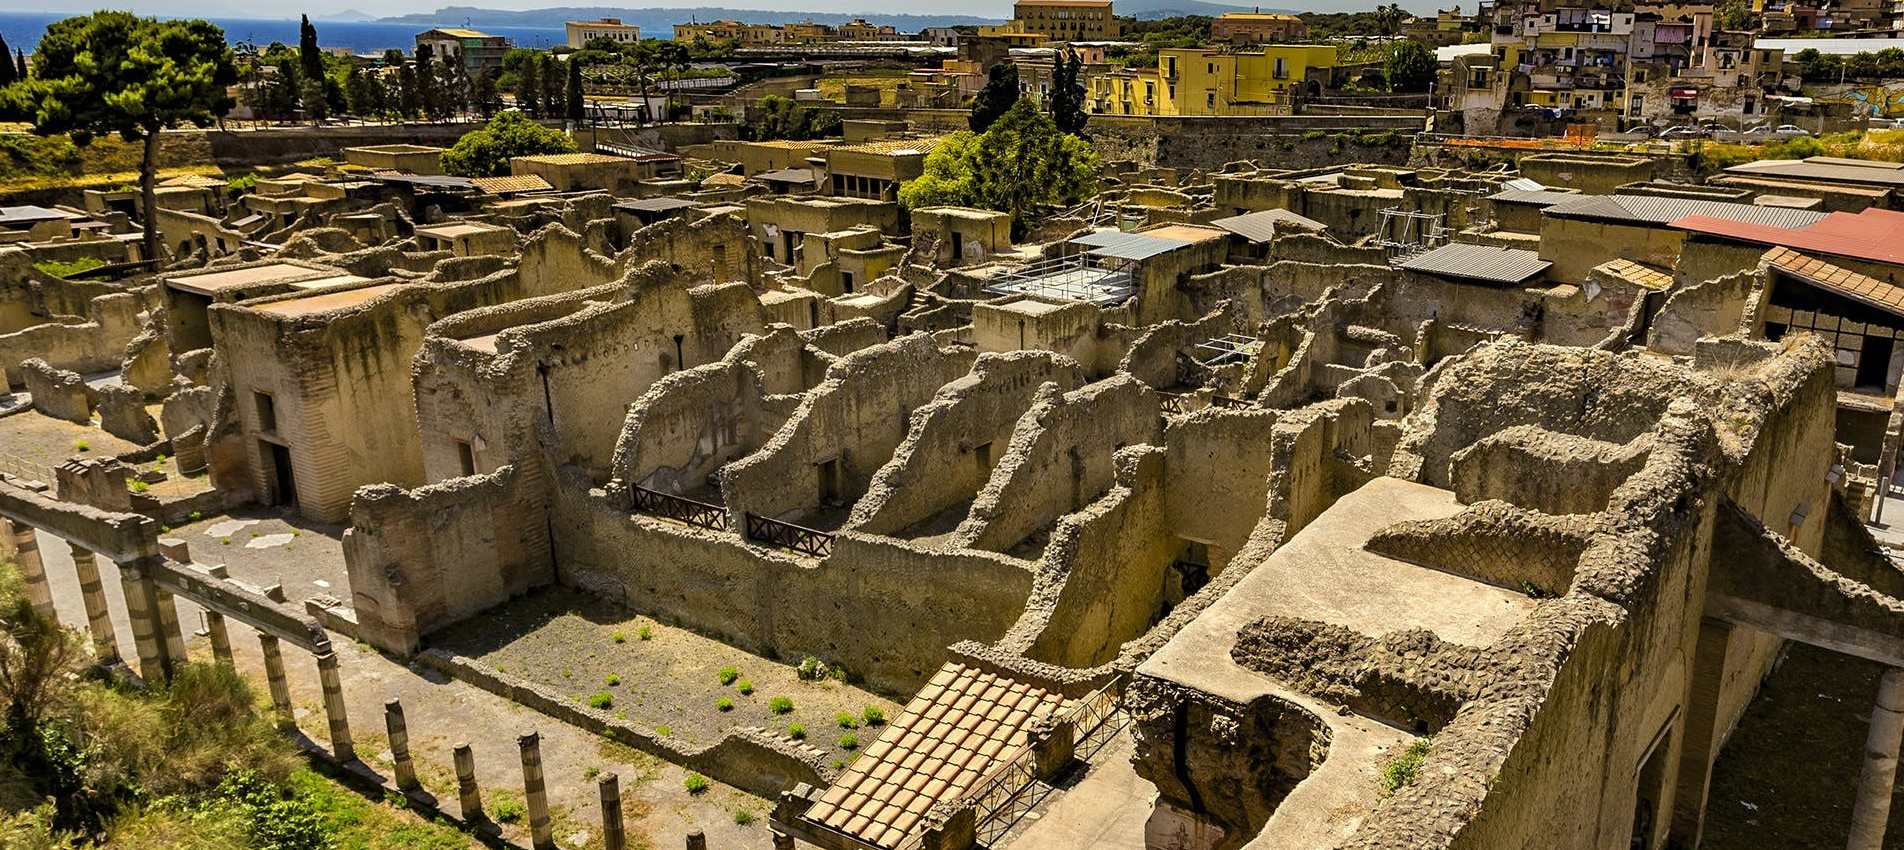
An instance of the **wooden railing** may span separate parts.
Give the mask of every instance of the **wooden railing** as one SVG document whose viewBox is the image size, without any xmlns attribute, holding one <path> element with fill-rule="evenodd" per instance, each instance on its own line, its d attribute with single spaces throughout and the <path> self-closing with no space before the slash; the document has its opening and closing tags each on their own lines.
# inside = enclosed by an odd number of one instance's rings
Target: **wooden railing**
<svg viewBox="0 0 1904 850">
<path fill-rule="evenodd" d="M 1212 406 L 1219 408 L 1232 409 L 1251 409 L 1255 406 L 1249 401 L 1219 394 L 1213 394 L 1211 398 Z"/>
<path fill-rule="evenodd" d="M 747 535 L 750 539 L 783 547 L 815 557 L 824 558 L 830 556 L 834 538 L 832 534 L 795 525 L 770 518 L 747 513 L 745 517 Z"/>
<path fill-rule="evenodd" d="M 634 485 L 632 489 L 634 506 L 636 510 L 664 518 L 676 520 L 691 525 L 718 531 L 729 531 L 728 513 L 722 506 L 690 499 Z"/>
</svg>

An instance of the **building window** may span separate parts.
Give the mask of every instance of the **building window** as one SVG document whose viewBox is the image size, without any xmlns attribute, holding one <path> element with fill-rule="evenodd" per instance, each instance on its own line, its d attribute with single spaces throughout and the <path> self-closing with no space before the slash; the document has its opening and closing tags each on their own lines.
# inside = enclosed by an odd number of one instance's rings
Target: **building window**
<svg viewBox="0 0 1904 850">
<path fill-rule="evenodd" d="M 261 391 L 254 391 L 254 407 L 259 431 L 263 433 L 275 433 L 278 427 L 273 394 Z"/>
<path fill-rule="evenodd" d="M 471 476 L 476 474 L 476 466 L 473 447 L 471 443 L 463 440 L 454 440 L 462 476 Z"/>
</svg>

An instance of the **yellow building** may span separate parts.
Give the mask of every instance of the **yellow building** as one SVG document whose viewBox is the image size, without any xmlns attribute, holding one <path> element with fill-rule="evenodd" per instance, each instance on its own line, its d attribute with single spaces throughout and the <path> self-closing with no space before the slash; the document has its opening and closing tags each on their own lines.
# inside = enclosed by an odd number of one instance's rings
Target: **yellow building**
<svg viewBox="0 0 1904 850">
<path fill-rule="evenodd" d="M 1336 48 L 1319 45 L 1266 46 L 1249 52 L 1230 53 L 1203 49 L 1166 49 L 1159 52 L 1159 67 L 1152 69 L 1127 69 L 1091 78 L 1092 111 L 1108 114 L 1175 116 L 1238 116 L 1287 114 L 1293 96 L 1314 74 L 1321 83 L 1336 63 Z"/>
<path fill-rule="evenodd" d="M 1111 0 L 1019 0 L 1014 6 L 1014 19 L 1006 26 L 1015 32 L 1043 34 L 1051 41 L 1096 41 L 1115 40 L 1121 35 L 1121 24 L 1115 17 Z"/>
</svg>

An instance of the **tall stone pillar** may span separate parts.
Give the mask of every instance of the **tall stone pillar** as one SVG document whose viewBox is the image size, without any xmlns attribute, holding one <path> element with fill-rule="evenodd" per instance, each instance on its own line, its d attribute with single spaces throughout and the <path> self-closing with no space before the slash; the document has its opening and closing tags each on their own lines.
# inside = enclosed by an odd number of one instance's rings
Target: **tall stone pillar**
<svg viewBox="0 0 1904 850">
<path fill-rule="evenodd" d="M 164 642 L 166 655 L 170 664 L 183 663 L 189 659 L 184 642 L 183 632 L 173 595 L 168 591 L 155 588 L 155 599 L 161 638 Z"/>
<path fill-rule="evenodd" d="M 343 697 L 336 655 L 330 650 L 316 656 L 334 757 L 341 762 L 349 762 L 356 758 Z"/>
<path fill-rule="evenodd" d="M 111 620 L 107 601 L 94 553 L 74 543 L 70 548 L 85 607 L 89 629 L 97 657 L 102 660 L 115 659 L 120 656 L 115 629 Z"/>
<path fill-rule="evenodd" d="M 228 628 L 223 615 L 214 611 L 205 611 L 207 634 L 216 662 L 230 667 L 235 665 L 234 657 L 230 641 Z"/>
<path fill-rule="evenodd" d="M 1701 622 L 1696 645 L 1682 731 L 1683 735 L 1669 832 L 1670 842 L 1676 846 L 1696 847 L 1700 843 L 1713 763 L 1717 755 L 1717 713 L 1733 625 L 1713 620 Z"/>
<path fill-rule="evenodd" d="M 385 717 L 388 737 L 394 765 L 395 781 L 399 789 L 406 791 L 416 791 L 419 787 L 408 745 L 407 726 L 400 700 L 392 698 L 385 702 Z"/>
<path fill-rule="evenodd" d="M 1904 740 L 1904 668 L 1888 667 L 1881 675 L 1877 699 L 1870 720 L 1864 764 L 1852 815 L 1852 822 L 1846 850 L 1882 850 L 1894 788 L 1901 744 Z"/>
<path fill-rule="evenodd" d="M 482 808 L 479 787 L 477 783 L 472 749 L 468 743 L 458 742 L 453 747 L 453 758 L 455 774 L 457 779 L 461 814 L 464 821 L 472 824 L 482 822 L 485 818 Z"/>
<path fill-rule="evenodd" d="M 551 819 L 547 799 L 545 782 L 539 749 L 539 733 L 531 731 L 519 735 L 518 741 L 524 778 L 525 794 L 528 811 L 532 847 L 536 850 L 554 850 Z"/>
<path fill-rule="evenodd" d="M 604 850 L 625 850 L 626 843 L 625 830 L 618 779 L 614 772 L 603 774 L 598 780 L 598 788 L 602 817 Z"/>
<path fill-rule="evenodd" d="M 259 632 L 259 641 L 277 725 L 280 730 L 289 730 L 296 727 L 288 684 L 277 636 Z"/>
<path fill-rule="evenodd" d="M 56 617 L 50 586 L 47 581 L 35 531 L 31 526 L 0 517 L 0 555 L 16 564 L 21 572 L 29 602 L 39 615 Z"/>
<path fill-rule="evenodd" d="M 157 592 L 154 582 L 138 562 L 119 564 L 128 617 L 138 659 L 140 676 L 148 682 L 159 682 L 169 673 L 170 663 L 167 644 L 160 632 Z"/>
</svg>

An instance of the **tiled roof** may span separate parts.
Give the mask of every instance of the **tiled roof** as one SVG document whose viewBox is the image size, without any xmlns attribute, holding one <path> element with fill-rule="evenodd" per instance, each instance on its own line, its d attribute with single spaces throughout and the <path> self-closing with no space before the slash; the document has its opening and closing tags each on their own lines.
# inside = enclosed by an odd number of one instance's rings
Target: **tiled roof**
<svg viewBox="0 0 1904 850">
<path fill-rule="evenodd" d="M 612 156 L 593 153 L 562 153 L 525 156 L 518 158 L 526 161 L 560 166 L 622 162 L 629 161 L 629 157 Z"/>
<path fill-rule="evenodd" d="M 936 137 L 927 139 L 894 139 L 871 141 L 857 144 L 832 147 L 829 152 L 842 152 L 897 155 L 914 155 L 927 153 L 940 142 Z"/>
<path fill-rule="evenodd" d="M 1904 316 L 1904 288 L 1845 269 L 1780 246 L 1767 252 L 1760 259 L 1764 263 L 1801 279 L 1809 283 L 1898 316 Z"/>
<path fill-rule="evenodd" d="M 1872 208 L 1857 214 L 1837 212 L 1824 216 L 1813 225 L 1797 229 L 1788 229 L 1694 215 L 1673 221 L 1672 226 L 1685 230 L 1812 253 L 1821 253 L 1876 262 L 1904 265 L 1904 213 Z"/>
<path fill-rule="evenodd" d="M 996 765 L 1010 760 L 1027 745 L 1030 722 L 1058 711 L 1066 704 L 1062 695 L 958 663 L 948 663 L 922 688 L 885 732 L 855 760 L 801 819 L 877 847 L 894 848 L 912 832 L 935 801 L 954 798 L 975 786 Z"/>
<path fill-rule="evenodd" d="M 208 188 L 222 188 L 228 185 L 228 181 L 200 175 L 181 175 L 163 181 L 159 185 L 163 187 Z"/>
<path fill-rule="evenodd" d="M 552 190 L 553 186 L 539 175 L 525 175 L 523 176 L 503 176 L 470 178 L 470 182 L 483 192 L 490 194 L 512 194 Z"/>
<path fill-rule="evenodd" d="M 1628 281 L 1645 288 L 1657 291 L 1663 291 L 1669 288 L 1674 280 L 1670 274 L 1624 258 L 1610 261 L 1595 267 L 1595 270 Z"/>
</svg>

